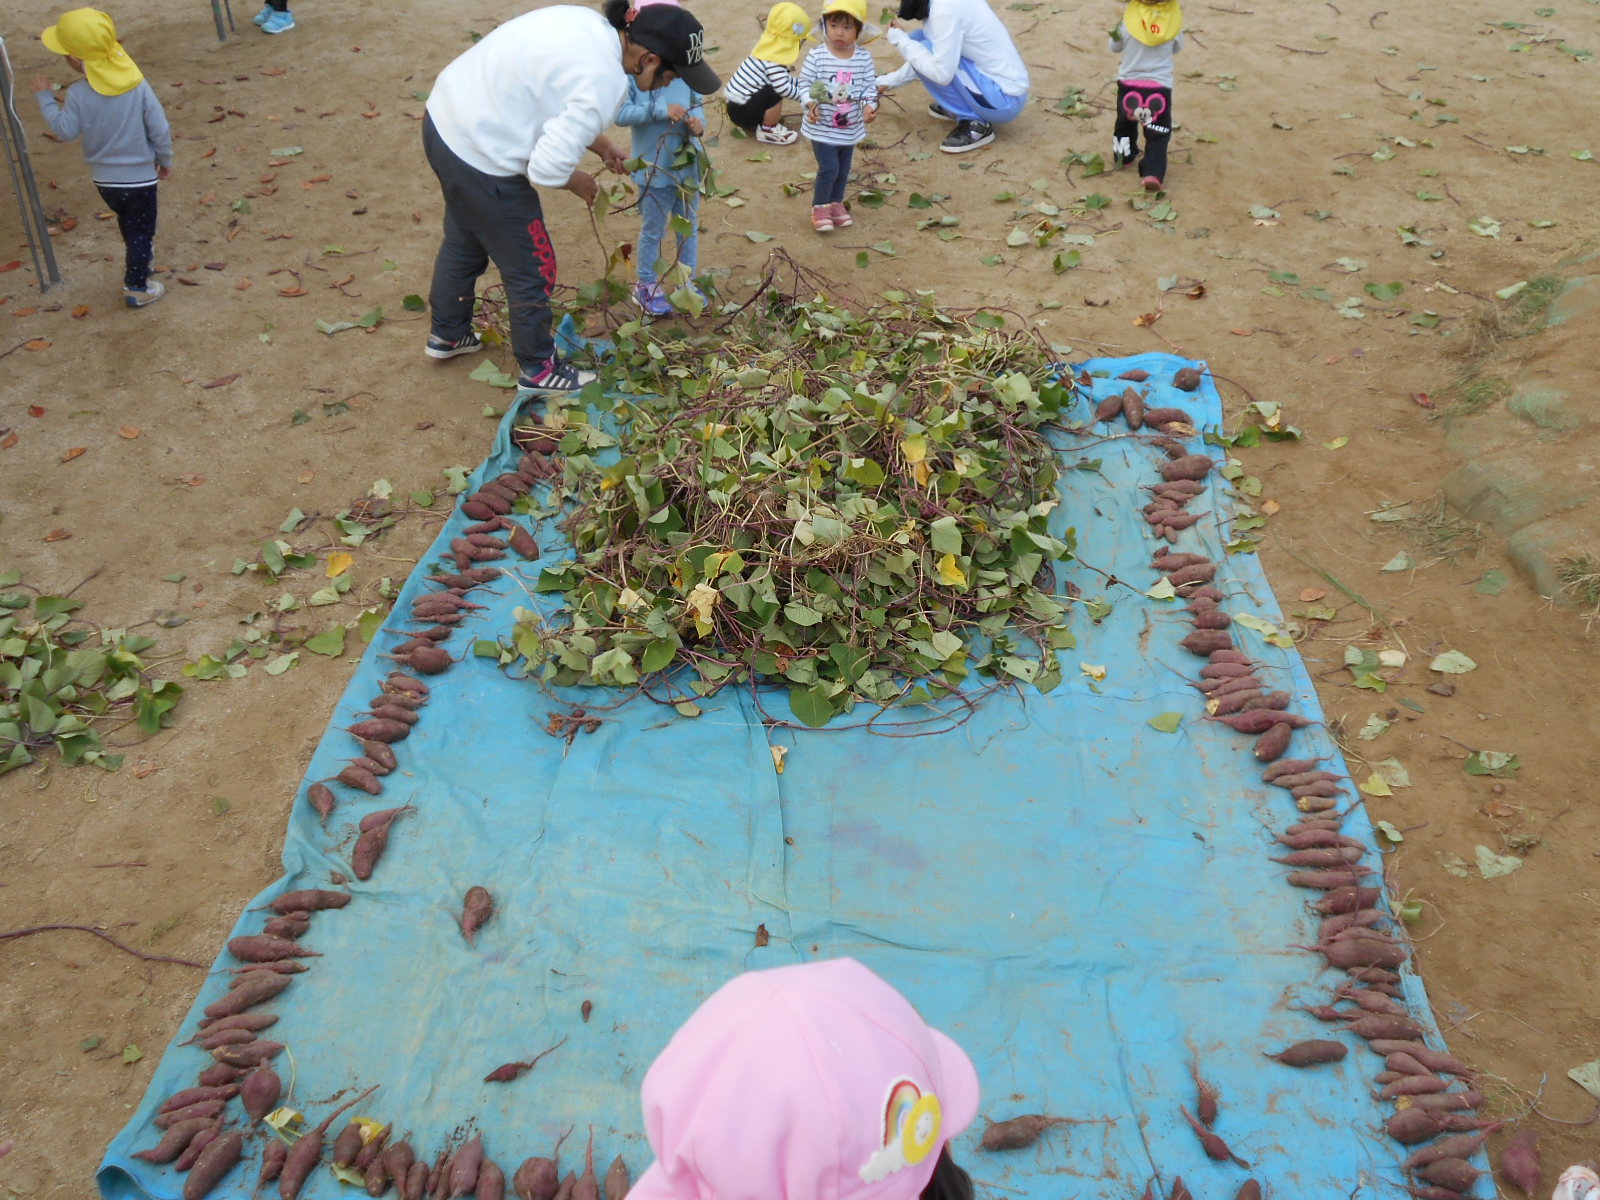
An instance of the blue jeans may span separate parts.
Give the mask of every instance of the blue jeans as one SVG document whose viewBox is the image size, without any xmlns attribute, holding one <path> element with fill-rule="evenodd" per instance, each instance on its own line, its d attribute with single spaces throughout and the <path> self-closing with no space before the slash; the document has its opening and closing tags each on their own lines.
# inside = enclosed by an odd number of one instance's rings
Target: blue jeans
<svg viewBox="0 0 1600 1200">
<path fill-rule="evenodd" d="M 938 84 L 919 74 L 918 78 L 939 105 L 960 120 L 980 120 L 994 125 L 1007 124 L 1020 114 L 1028 98 L 1026 93 L 1019 96 L 1008 95 L 970 59 L 964 56 L 959 59 L 957 75 L 947 84 Z M 931 43 L 925 31 L 918 29 L 909 34 L 912 40 L 931 47 Z M 962 75 L 973 81 L 980 90 L 974 91 L 960 82 Z"/>
<path fill-rule="evenodd" d="M 641 225 L 636 254 L 637 276 L 639 282 L 648 285 L 658 282 L 661 270 L 680 264 L 692 274 L 697 270 L 698 220 L 699 193 L 691 188 L 670 184 L 665 186 L 649 186 L 642 189 L 639 202 Z M 676 235 L 676 256 L 662 264 L 661 246 L 673 215 L 681 217 L 691 226 L 691 233 Z"/>
<path fill-rule="evenodd" d="M 853 159 L 854 144 L 836 145 L 813 140 L 811 144 L 818 165 L 813 190 L 813 207 L 843 201 Z"/>
</svg>

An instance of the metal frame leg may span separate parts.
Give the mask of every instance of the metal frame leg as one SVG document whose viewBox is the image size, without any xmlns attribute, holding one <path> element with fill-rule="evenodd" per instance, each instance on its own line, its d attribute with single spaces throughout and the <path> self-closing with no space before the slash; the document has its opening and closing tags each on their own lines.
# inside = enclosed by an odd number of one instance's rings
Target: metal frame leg
<svg viewBox="0 0 1600 1200">
<path fill-rule="evenodd" d="M 36 277 L 42 292 L 59 283 L 61 279 L 28 151 L 25 132 L 15 109 L 14 96 L 14 77 L 4 39 L 0 37 L 0 135 L 0 152 L 4 155 L 18 203 L 21 220 L 29 245 Z"/>
</svg>

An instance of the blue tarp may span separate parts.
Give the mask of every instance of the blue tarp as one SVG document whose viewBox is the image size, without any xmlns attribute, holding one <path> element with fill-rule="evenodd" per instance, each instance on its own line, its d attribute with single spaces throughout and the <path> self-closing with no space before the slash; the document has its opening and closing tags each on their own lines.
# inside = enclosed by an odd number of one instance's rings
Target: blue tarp
<svg viewBox="0 0 1600 1200">
<path fill-rule="evenodd" d="M 472 656 L 442 675 L 380 798 L 344 792 L 328 826 L 297 796 L 284 849 L 284 877 L 249 905 L 236 932 L 256 933 L 274 894 L 347 876 L 357 817 L 407 803 L 379 869 L 346 909 L 319 914 L 305 940 L 324 955 L 274 1004 L 295 1106 L 313 1123 L 363 1088 L 380 1086 L 353 1114 L 393 1123 L 425 1154 L 471 1126 L 508 1172 L 576 1126 L 562 1169 L 593 1127 L 600 1166 L 620 1152 L 638 1175 L 648 1163 L 636 1098 L 643 1071 L 692 1008 L 735 972 L 818 957 L 856 956 L 893 983 L 975 1059 L 990 1120 L 1034 1111 L 1073 1119 L 1021 1152 L 979 1151 L 980 1120 L 955 1147 L 981 1188 L 1012 1199 L 1136 1197 L 1152 1179 L 1163 1197 L 1178 1174 L 1197 1198 L 1230 1197 L 1252 1175 L 1272 1193 L 1312 1200 L 1404 1195 L 1399 1157 L 1370 1089 L 1381 1062 L 1351 1036 L 1345 1062 L 1297 1072 L 1263 1056 L 1296 1040 L 1340 1036 L 1296 1007 L 1324 1002 L 1340 978 L 1299 946 L 1315 940 L 1309 893 L 1286 886 L 1270 835 L 1296 818 L 1286 792 L 1262 784 L 1249 739 L 1204 719 L 1195 659 L 1176 645 L 1188 628 L 1174 602 L 1146 598 L 1154 540 L 1139 511 L 1162 453 L 1121 426 L 1090 426 L 1082 404 L 1062 438 L 1061 524 L 1075 526 L 1080 550 L 1064 576 L 1111 607 L 1098 623 L 1077 611 L 1063 685 L 1050 694 L 1002 691 L 942 733 L 915 724 L 819 733 L 769 725 L 749 695 L 726 689 L 694 720 L 641 700 L 604 712 L 601 728 L 568 741 L 545 732 L 552 697 Z M 225 951 L 133 1119 L 109 1147 L 98 1181 L 106 1198 L 178 1196 L 183 1177 L 128 1157 L 158 1138 L 148 1122 L 164 1097 L 193 1082 L 209 1056 L 180 1042 L 229 983 Z M 1218 559 L 1229 611 L 1282 620 L 1256 557 L 1225 554 L 1227 505 L 1216 474 L 1181 545 Z M 1193 395 L 1169 386 L 1183 359 L 1155 354 L 1076 365 L 1096 375 L 1095 397 L 1127 386 L 1110 377 L 1135 366 L 1151 372 L 1150 403 L 1185 407 L 1202 427 L 1217 428 L 1221 405 L 1208 377 Z M 305 783 L 332 776 L 353 751 L 347 727 L 377 693 L 388 634 L 367 652 L 309 768 Z M 1193 1067 L 1221 1089 L 1219 1132 L 1252 1169 L 1207 1160 L 1178 1107 L 1194 1105 Z M 1322 715 L 1300 656 L 1236 626 L 1235 635 L 1307 717 Z M 452 645 L 510 634 L 513 610 L 546 601 L 510 578 L 473 593 L 490 607 Z M 474 884 L 493 892 L 499 912 L 470 947 L 455 926 L 463 893 Z M 565 1038 L 564 1044 L 513 1084 L 481 1082 L 499 1064 L 531 1057 Z M 215 1194 L 242 1197 L 252 1189 L 263 1139 L 251 1138 L 246 1163 Z M 1291 754 L 1341 757 L 1323 728 L 1298 731 Z M 515 463 L 508 417 L 479 479 Z M 545 558 L 522 569 L 527 584 L 565 552 L 557 532 L 541 527 Z M 426 585 L 419 568 L 398 598 L 394 628 Z M 328 1198 L 342 1186 L 321 1169 L 304 1194 Z M 1420 981 L 1404 981 L 1412 1011 L 1430 1022 Z M 1158 732 L 1150 718 L 1180 712 L 1177 732 Z M 780 692 L 763 698 L 767 713 L 788 715 Z M 1344 831 L 1371 837 L 1359 807 Z M 467 519 L 457 515 L 440 534 L 439 551 Z M 616 699 L 592 690 L 577 697 L 594 708 Z M 775 772 L 773 745 L 789 749 L 784 772 Z"/>
</svg>

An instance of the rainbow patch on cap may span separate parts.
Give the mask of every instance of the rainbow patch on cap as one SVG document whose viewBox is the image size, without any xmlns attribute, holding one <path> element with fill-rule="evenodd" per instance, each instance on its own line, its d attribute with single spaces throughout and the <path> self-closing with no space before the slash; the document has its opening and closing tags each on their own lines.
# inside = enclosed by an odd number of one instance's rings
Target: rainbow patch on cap
<svg viewBox="0 0 1600 1200">
<path fill-rule="evenodd" d="M 885 1103 L 881 1146 L 859 1170 L 860 1177 L 867 1183 L 877 1182 L 898 1171 L 922 1162 L 938 1147 L 942 1122 L 942 1106 L 933 1091 L 924 1092 L 912 1079 L 900 1078 L 891 1083 Z"/>
</svg>

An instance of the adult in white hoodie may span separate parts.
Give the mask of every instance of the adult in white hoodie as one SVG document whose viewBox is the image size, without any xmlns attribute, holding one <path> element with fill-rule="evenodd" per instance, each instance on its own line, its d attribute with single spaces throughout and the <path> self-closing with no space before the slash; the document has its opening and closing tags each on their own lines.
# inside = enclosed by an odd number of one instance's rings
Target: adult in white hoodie
<svg viewBox="0 0 1600 1200">
<path fill-rule="evenodd" d="M 720 80 L 703 59 L 703 27 L 687 10 L 661 3 L 630 10 L 628 0 L 606 0 L 603 11 L 562 4 L 529 12 L 496 28 L 443 69 L 430 93 L 423 128 L 424 151 L 440 183 L 445 204 L 443 241 L 437 254 L 429 300 L 432 316 L 426 355 L 441 360 L 480 349 L 482 342 L 472 326 L 476 283 L 492 259 L 502 279 L 520 388 L 525 391 L 574 391 L 594 377 L 556 355 L 549 300 L 557 265 L 536 187 L 564 188 L 592 206 L 601 192 L 595 178 L 579 167 L 585 152 L 592 149 L 610 169 L 620 172 L 627 156 L 606 134 L 627 95 L 630 75 L 642 91 L 655 90 L 680 77 L 701 95 L 718 91 Z"/>
<path fill-rule="evenodd" d="M 1007 29 L 985 0 L 900 0 L 899 19 L 891 23 L 886 37 L 905 59 L 901 67 L 878 80 L 880 91 L 894 89 L 919 78 L 932 97 L 931 114 L 958 123 L 939 148 L 948 153 L 963 153 L 993 142 L 995 125 L 1006 124 L 1020 114 L 1029 96 L 1030 75 Z M 909 34 L 900 24 L 904 20 L 924 21 L 926 28 Z"/>
</svg>

